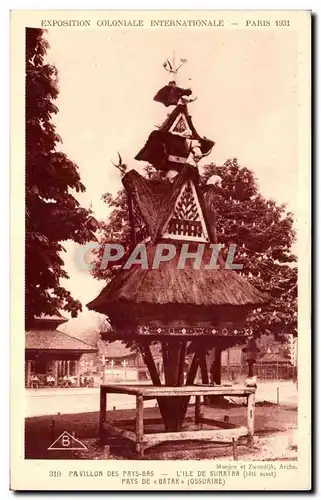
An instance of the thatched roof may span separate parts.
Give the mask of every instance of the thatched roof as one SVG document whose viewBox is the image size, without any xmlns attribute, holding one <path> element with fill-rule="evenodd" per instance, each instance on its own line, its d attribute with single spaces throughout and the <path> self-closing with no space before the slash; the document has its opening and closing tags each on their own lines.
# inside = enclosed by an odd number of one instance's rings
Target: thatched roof
<svg viewBox="0 0 321 500">
<path fill-rule="evenodd" d="M 208 244 L 205 250 L 201 267 L 197 269 L 193 269 L 194 261 L 188 258 L 183 269 L 178 269 L 177 266 L 184 235 L 181 242 L 176 241 L 176 257 L 166 262 L 161 262 L 158 269 L 152 269 L 156 245 L 173 210 L 182 187 L 187 181 L 191 181 L 195 186 L 198 199 L 211 243 L 216 243 L 215 220 L 204 200 L 203 196 L 198 185 L 199 177 L 197 169 L 185 167 L 177 176 L 172 184 L 168 182 L 148 180 L 132 170 L 124 176 L 123 183 L 128 193 L 129 199 L 134 198 L 147 225 L 151 239 L 150 245 L 147 249 L 148 263 L 148 269 L 143 269 L 139 266 L 133 266 L 128 270 L 120 270 L 115 277 L 87 307 L 103 314 L 108 314 L 111 306 L 132 305 L 173 305 L 210 307 L 217 306 L 229 306 L 233 307 L 246 306 L 256 307 L 268 302 L 269 298 L 254 287 L 245 279 L 232 270 L 226 269 L 221 257 L 219 261 L 220 269 L 206 269 L 205 266 L 210 262 L 212 251 Z M 189 250 L 193 251 L 193 242 L 190 242 Z M 175 240 L 171 240 L 172 245 Z"/>
<path fill-rule="evenodd" d="M 244 315 L 247 309 L 257 307 L 269 301 L 269 297 L 262 293 L 234 271 L 226 268 L 221 255 L 218 260 L 219 269 L 206 269 L 211 260 L 212 254 L 211 243 L 216 243 L 215 218 L 211 209 L 211 198 L 208 191 L 204 197 L 199 184 L 199 175 L 197 169 L 185 166 L 176 177 L 173 183 L 148 180 L 132 170 L 124 176 L 123 181 L 129 197 L 129 206 L 133 208 L 134 201 L 148 228 L 150 239 L 147 249 L 148 269 L 144 269 L 139 265 L 132 266 L 129 270 L 121 269 L 114 278 L 87 307 L 92 310 L 109 316 L 114 329 L 117 323 L 123 322 L 130 326 L 143 320 L 144 324 L 149 321 L 146 317 L 157 319 L 161 308 L 166 321 L 173 321 L 173 317 L 184 316 L 188 313 L 196 324 L 207 316 L 212 318 L 216 315 L 222 319 L 222 307 L 230 322 L 236 320 L 236 310 Z M 166 226 L 171 217 L 184 185 L 194 186 L 193 201 L 197 197 L 199 217 L 207 233 L 203 232 L 201 240 L 205 246 L 201 267 L 194 269 L 194 260 L 187 259 L 182 270 L 177 267 L 183 243 L 189 242 L 189 252 L 196 251 L 197 240 L 193 240 L 194 236 L 187 240 L 182 232 L 175 234 L 175 239 L 171 239 L 171 233 L 166 231 Z M 165 242 L 167 237 L 176 247 L 176 256 L 169 261 L 161 262 L 158 269 L 152 269 L 158 241 Z M 130 213 L 133 236 L 133 243 L 135 243 L 135 216 Z M 163 311 L 169 306 L 169 316 Z M 228 307 L 234 311 L 227 311 Z M 187 222 L 182 217 L 183 223 Z"/>
<path fill-rule="evenodd" d="M 115 277 L 91 303 L 87 304 L 88 308 L 107 315 L 110 304 L 118 304 L 120 308 L 122 303 L 164 305 L 186 305 L 212 307 L 217 306 L 259 306 L 269 301 L 269 297 L 260 292 L 245 279 L 232 270 L 228 269 L 205 269 L 205 265 L 209 262 L 211 253 L 208 248 L 204 253 L 204 259 L 200 269 L 193 269 L 193 259 L 187 259 L 183 269 L 177 269 L 179 255 L 167 262 L 161 262 L 158 270 L 151 268 L 156 247 L 148 247 L 147 252 L 149 269 L 143 269 L 139 266 L 133 266 L 128 270 L 120 270 Z M 180 250 L 180 245 L 177 245 L 178 255 Z"/>
<path fill-rule="evenodd" d="M 204 203 L 203 198 L 199 186 L 199 174 L 197 169 L 191 167 L 185 166 L 175 178 L 172 184 L 167 181 L 147 179 L 134 170 L 130 170 L 123 178 L 123 183 L 127 192 L 129 197 L 134 197 L 141 213 L 146 223 L 153 243 L 161 233 L 170 215 L 173 210 L 178 196 L 183 185 L 189 180 L 193 182 L 198 195 L 198 200 L 200 204 L 209 236 L 212 242 L 216 243 L 215 217 L 209 197 L 209 203 Z"/>
<path fill-rule="evenodd" d="M 30 350 L 51 351 L 55 350 L 64 351 L 75 351 L 83 353 L 92 353 L 98 351 L 95 347 L 71 336 L 56 330 L 33 330 L 35 329 L 26 332 L 25 343 L 25 349 Z"/>
</svg>

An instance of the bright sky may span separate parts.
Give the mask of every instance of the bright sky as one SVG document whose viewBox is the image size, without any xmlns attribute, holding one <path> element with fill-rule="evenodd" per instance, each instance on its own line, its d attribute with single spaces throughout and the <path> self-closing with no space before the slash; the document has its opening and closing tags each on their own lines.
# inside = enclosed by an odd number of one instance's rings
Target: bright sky
<svg viewBox="0 0 321 500">
<path fill-rule="evenodd" d="M 199 133 L 217 142 L 210 156 L 205 159 L 220 164 L 229 158 L 236 157 L 243 164 L 254 171 L 262 193 L 281 203 L 285 202 L 294 214 L 298 214 L 297 193 L 297 136 L 298 132 L 297 61 L 296 31 L 270 30 L 226 30 L 208 29 L 120 30 L 58 29 L 48 31 L 49 44 L 48 60 L 58 68 L 60 93 L 57 103 L 60 112 L 55 119 L 57 130 L 63 140 L 63 151 L 79 166 L 81 178 L 87 189 L 80 202 L 88 208 L 91 202 L 97 219 L 107 218 L 108 210 L 100 198 L 104 192 L 116 193 L 121 186 L 120 177 L 111 160 L 117 161 L 117 151 L 129 167 L 142 171 L 142 165 L 133 159 L 145 142 L 150 132 L 166 118 L 167 108 L 153 100 L 156 91 L 170 80 L 163 67 L 163 62 L 175 52 L 177 58 L 187 58 L 188 62 L 179 74 L 178 83 L 184 87 L 190 86 L 198 99 L 189 108 L 195 127 Z M 69 243 L 64 245 L 68 252 L 63 257 L 71 279 L 62 283 L 84 304 L 93 299 L 103 286 L 103 282 L 95 280 L 86 272 L 78 270 L 74 260 L 75 246 Z"/>
</svg>

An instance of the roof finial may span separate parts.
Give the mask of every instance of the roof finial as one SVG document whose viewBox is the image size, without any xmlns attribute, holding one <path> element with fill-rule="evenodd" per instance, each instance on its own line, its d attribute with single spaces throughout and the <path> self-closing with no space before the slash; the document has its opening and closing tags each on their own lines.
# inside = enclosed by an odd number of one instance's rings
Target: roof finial
<svg viewBox="0 0 321 500">
<path fill-rule="evenodd" d="M 180 62 L 177 66 L 175 60 L 175 53 L 173 53 L 173 56 L 171 61 L 168 59 L 167 58 L 163 65 L 164 69 L 171 74 L 175 75 L 174 77 L 174 79 L 177 74 L 180 68 L 186 63 L 187 63 L 187 59 L 186 58 L 182 58 L 181 57 Z"/>
</svg>

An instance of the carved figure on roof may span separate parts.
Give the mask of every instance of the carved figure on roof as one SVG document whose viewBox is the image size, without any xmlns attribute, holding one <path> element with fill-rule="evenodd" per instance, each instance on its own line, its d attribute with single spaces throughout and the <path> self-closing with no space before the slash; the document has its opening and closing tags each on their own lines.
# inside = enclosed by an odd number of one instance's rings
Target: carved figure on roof
<svg viewBox="0 0 321 500">
<path fill-rule="evenodd" d="M 175 81 L 170 81 L 167 85 L 163 87 L 158 91 L 154 97 L 154 101 L 164 104 L 166 107 L 178 104 L 181 99 L 187 99 L 187 102 L 191 102 L 191 98 L 192 90 L 190 89 L 185 89 L 177 86 Z"/>
<path fill-rule="evenodd" d="M 191 117 L 188 112 L 187 105 L 197 99 L 192 94 L 192 90 L 182 88 L 177 85 L 175 80 L 171 80 L 168 84 L 160 89 L 154 97 L 155 101 L 160 102 L 166 106 L 175 105 L 175 108 L 167 116 L 164 122 L 151 132 L 144 146 L 135 157 L 136 160 L 149 162 L 158 170 L 165 172 L 172 171 L 180 172 L 184 166 L 191 166 L 197 168 L 199 161 L 210 153 L 215 143 L 205 137 L 201 137 L 196 130 L 193 124 Z M 175 57 L 171 63 L 168 59 L 163 65 L 166 71 L 172 74 L 176 75 L 181 66 L 188 60 L 181 58 L 181 64 L 175 66 Z"/>
<path fill-rule="evenodd" d="M 177 75 L 178 72 L 181 67 L 186 63 L 187 63 L 187 59 L 185 58 L 181 58 L 180 61 L 180 65 L 179 63 L 177 67 L 175 61 L 175 54 L 173 54 L 172 62 L 171 60 L 170 62 L 167 58 L 163 65 L 164 69 L 170 73 L 171 74 Z"/>
<path fill-rule="evenodd" d="M 141 161 L 146 161 L 154 165 L 156 169 L 164 171 L 173 170 L 180 171 L 185 164 L 196 166 L 200 159 L 210 154 L 215 142 L 199 135 L 194 126 L 191 117 L 188 113 L 187 106 L 178 104 L 158 129 L 151 132 L 146 143 L 139 153 L 136 155 L 135 159 Z"/>
</svg>

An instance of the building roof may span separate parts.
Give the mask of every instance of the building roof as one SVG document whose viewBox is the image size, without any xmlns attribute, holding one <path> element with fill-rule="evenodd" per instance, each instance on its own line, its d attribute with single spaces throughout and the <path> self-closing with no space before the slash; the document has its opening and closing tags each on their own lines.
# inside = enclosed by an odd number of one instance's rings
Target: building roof
<svg viewBox="0 0 321 500">
<path fill-rule="evenodd" d="M 136 310 L 139 322 L 142 314 L 147 313 L 146 306 L 155 318 L 155 306 L 180 306 L 180 312 L 188 305 L 191 314 L 206 307 L 213 317 L 212 307 L 241 307 L 240 312 L 249 307 L 258 307 L 270 301 L 270 297 L 261 292 L 233 270 L 225 268 L 225 261 L 219 256 L 219 269 L 206 268 L 212 258 L 212 249 L 209 243 L 216 243 L 215 216 L 207 210 L 206 204 L 211 202 L 208 190 L 204 196 L 199 187 L 199 175 L 196 168 L 185 166 L 178 174 L 172 183 L 160 180 L 156 181 L 148 180 L 134 171 L 130 171 L 124 176 L 123 180 L 129 199 L 131 225 L 133 233 L 133 245 L 146 239 L 138 237 L 142 235 L 140 218 L 144 219 L 150 239 L 146 247 L 148 263 L 148 268 L 143 270 L 141 264 L 133 265 L 128 270 L 122 268 L 94 300 L 87 304 L 88 309 L 107 315 L 112 321 L 114 329 L 117 322 L 134 322 L 132 311 Z M 198 228 L 202 225 L 201 241 L 206 242 L 200 268 L 194 269 L 194 260 L 187 259 L 183 269 L 178 268 L 178 261 L 183 244 L 189 241 L 191 251 L 196 249 L 198 235 L 185 236 L 185 227 Z M 155 270 L 152 266 L 158 241 L 165 241 L 169 239 L 176 247 L 176 257 L 161 263 Z M 190 186 L 193 200 L 183 201 L 181 210 L 179 206 L 186 185 Z M 193 213 L 196 206 L 198 220 L 188 218 L 189 212 Z M 167 230 L 173 220 L 173 229 Z M 179 213 L 175 214 L 179 207 Z M 136 232 L 137 226 L 140 232 Z M 120 316 L 119 311 L 123 312 Z"/>
<path fill-rule="evenodd" d="M 173 183 L 163 180 L 153 180 L 147 179 L 134 170 L 129 171 L 123 178 L 123 183 L 130 199 L 134 199 L 143 218 L 147 226 L 152 243 L 160 236 L 173 210 L 183 187 L 189 181 L 193 183 L 204 220 L 211 241 L 216 243 L 215 218 L 211 203 L 207 204 L 203 203 L 203 198 L 200 193 L 198 185 L 199 181 L 199 174 L 197 169 L 191 167 L 185 166 L 175 178 Z"/>
<path fill-rule="evenodd" d="M 62 333 L 64 333 L 77 340 L 93 347 L 98 348 L 98 343 L 101 337 L 100 338 L 100 333 L 98 330 L 92 329 L 86 329 L 82 331 L 73 329 L 74 328 L 69 327 L 69 329 L 63 330 Z"/>
<path fill-rule="evenodd" d="M 67 321 L 67 318 L 66 318 L 60 314 L 52 315 L 41 314 L 40 316 L 36 317 L 36 320 L 45 320 L 52 321 L 50 320 L 57 321 Z"/>
<path fill-rule="evenodd" d="M 57 330 L 34 330 L 26 331 L 25 345 L 25 349 L 30 350 L 53 350 L 76 351 L 85 353 L 96 352 L 97 348 L 71 336 Z"/>
<path fill-rule="evenodd" d="M 268 352 L 262 356 L 259 360 L 259 363 L 281 363 L 285 364 L 286 363 L 290 363 L 290 360 L 277 353 L 269 352 Z"/>
<path fill-rule="evenodd" d="M 33 322 L 31 326 L 31 329 L 40 330 L 54 330 L 60 325 L 68 321 L 68 319 L 64 317 L 60 314 L 56 315 L 42 315 L 38 317 L 34 318 Z"/>
<path fill-rule="evenodd" d="M 204 255 L 208 252 L 207 258 L 202 264 L 200 269 L 194 269 L 192 259 L 187 259 L 183 269 L 177 269 L 179 254 L 178 250 L 176 257 L 166 262 L 161 262 L 158 269 L 151 269 L 156 247 L 147 247 L 147 255 L 149 264 L 148 269 L 143 269 L 139 266 L 134 265 L 128 270 L 121 269 L 113 279 L 87 307 L 103 314 L 108 314 L 109 307 L 113 304 L 126 308 L 129 302 L 133 304 L 174 305 L 210 306 L 258 306 L 268 302 L 270 298 L 251 285 L 247 280 L 231 269 L 204 269 L 205 264 L 210 260 L 211 250 L 205 250 Z"/>
</svg>

